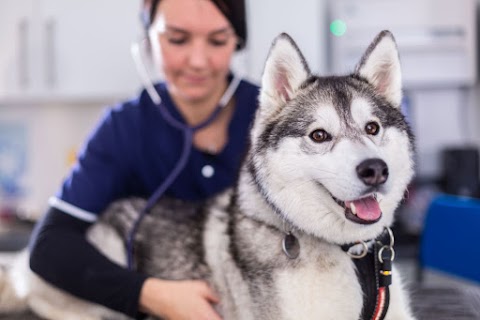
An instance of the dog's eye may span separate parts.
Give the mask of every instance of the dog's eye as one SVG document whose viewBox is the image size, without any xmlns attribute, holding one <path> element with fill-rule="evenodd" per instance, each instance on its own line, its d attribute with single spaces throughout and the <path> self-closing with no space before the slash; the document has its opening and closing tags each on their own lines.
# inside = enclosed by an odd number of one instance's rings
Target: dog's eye
<svg viewBox="0 0 480 320">
<path fill-rule="evenodd" d="M 376 135 L 379 133 L 380 129 L 380 127 L 378 123 L 373 121 L 366 124 L 365 129 L 366 133 L 370 135 Z"/>
<path fill-rule="evenodd" d="M 325 130 L 321 129 L 317 129 L 310 134 L 310 138 L 315 142 L 321 143 L 322 142 L 330 141 L 331 140 L 331 136 Z"/>
</svg>

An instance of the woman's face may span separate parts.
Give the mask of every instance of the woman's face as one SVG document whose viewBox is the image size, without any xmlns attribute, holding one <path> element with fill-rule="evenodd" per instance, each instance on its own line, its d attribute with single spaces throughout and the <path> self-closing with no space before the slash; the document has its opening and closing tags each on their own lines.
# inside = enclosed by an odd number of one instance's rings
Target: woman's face
<svg viewBox="0 0 480 320">
<path fill-rule="evenodd" d="M 162 70 L 172 95 L 176 98 L 188 102 L 201 102 L 214 96 L 219 97 L 223 92 L 229 70 L 231 57 L 236 48 L 237 38 L 229 22 L 225 17 L 210 0 L 161 0 L 157 8 L 156 14 L 149 32 L 150 40 L 154 57 Z"/>
</svg>

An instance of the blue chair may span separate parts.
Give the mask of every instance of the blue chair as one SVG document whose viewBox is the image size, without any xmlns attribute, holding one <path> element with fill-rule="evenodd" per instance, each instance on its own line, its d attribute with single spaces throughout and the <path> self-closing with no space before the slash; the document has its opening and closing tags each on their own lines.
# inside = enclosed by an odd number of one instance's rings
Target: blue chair
<svg viewBox="0 0 480 320">
<path fill-rule="evenodd" d="M 420 268 L 430 268 L 475 282 L 480 283 L 480 200 L 449 195 L 438 195 L 431 203 L 427 212 L 420 244 Z"/>
</svg>

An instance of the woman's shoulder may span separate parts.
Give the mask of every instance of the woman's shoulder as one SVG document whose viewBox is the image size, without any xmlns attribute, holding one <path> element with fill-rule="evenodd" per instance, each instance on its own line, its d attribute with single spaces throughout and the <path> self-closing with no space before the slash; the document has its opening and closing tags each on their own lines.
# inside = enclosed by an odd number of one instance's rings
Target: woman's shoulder
<svg viewBox="0 0 480 320">
<path fill-rule="evenodd" d="M 241 107 L 245 111 L 249 114 L 253 115 L 257 109 L 258 101 L 258 97 L 260 89 L 259 86 L 253 83 L 248 80 L 243 79 L 240 83 L 237 93 L 236 98 L 237 96 L 237 102 Z"/>
<path fill-rule="evenodd" d="M 136 95 L 119 102 L 110 105 L 105 107 L 94 131 L 107 131 L 111 134 L 119 135 L 123 135 L 127 133 L 132 135 L 136 132 L 140 132 L 146 128 L 154 127 L 150 125 L 154 121 L 158 120 L 155 111 L 155 106 L 144 89 Z"/>
<path fill-rule="evenodd" d="M 137 113 L 143 110 L 153 108 L 155 107 L 155 105 L 145 89 L 141 89 L 139 93 L 131 97 L 117 103 L 113 105 L 109 108 L 112 112 L 120 114 L 127 113 Z"/>
<path fill-rule="evenodd" d="M 103 114 L 103 121 L 106 121 L 123 124 L 127 123 L 134 124 L 139 122 L 143 123 L 152 121 L 158 117 L 158 109 L 145 89 L 141 89 L 136 95 L 130 97 L 106 107 Z M 160 84 L 158 90 L 162 90 Z"/>
<path fill-rule="evenodd" d="M 242 91 L 256 98 L 258 95 L 260 89 L 258 85 L 254 83 L 247 79 L 242 79 L 239 87 Z"/>
</svg>

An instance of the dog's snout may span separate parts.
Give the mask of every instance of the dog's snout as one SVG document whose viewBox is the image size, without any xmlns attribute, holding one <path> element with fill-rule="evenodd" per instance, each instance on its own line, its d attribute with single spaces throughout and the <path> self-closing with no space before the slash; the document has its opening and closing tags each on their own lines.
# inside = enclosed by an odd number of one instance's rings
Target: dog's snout
<svg viewBox="0 0 480 320">
<path fill-rule="evenodd" d="M 358 165 L 356 169 L 358 177 L 361 179 L 364 184 L 375 187 L 385 183 L 388 178 L 389 173 L 387 164 L 381 159 L 377 158 L 372 158 L 374 159 L 369 159 L 365 160 Z"/>
</svg>

